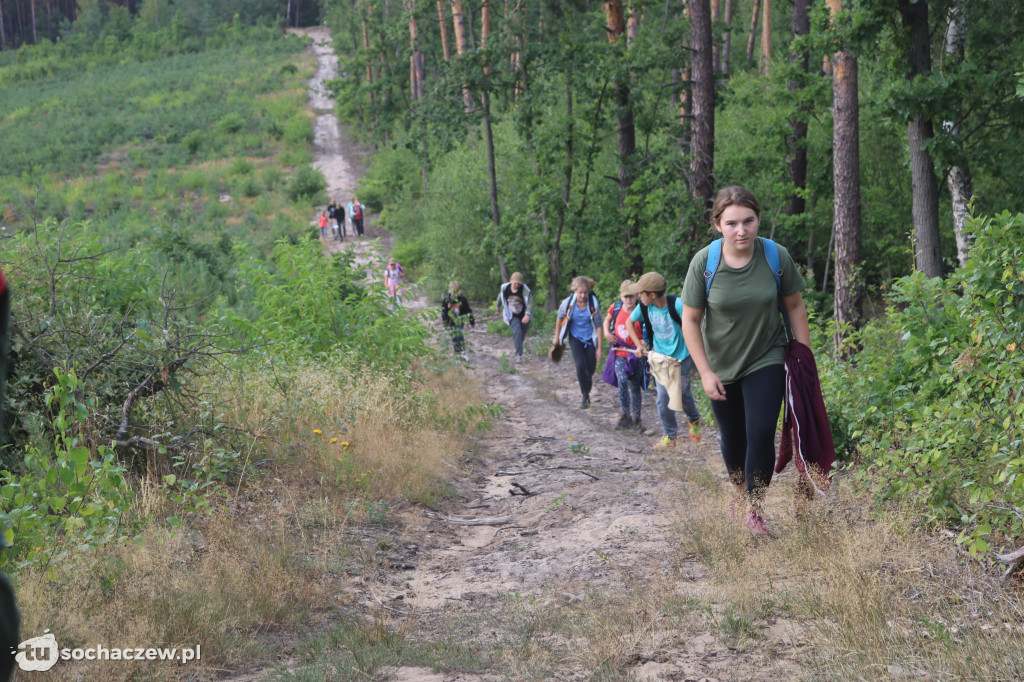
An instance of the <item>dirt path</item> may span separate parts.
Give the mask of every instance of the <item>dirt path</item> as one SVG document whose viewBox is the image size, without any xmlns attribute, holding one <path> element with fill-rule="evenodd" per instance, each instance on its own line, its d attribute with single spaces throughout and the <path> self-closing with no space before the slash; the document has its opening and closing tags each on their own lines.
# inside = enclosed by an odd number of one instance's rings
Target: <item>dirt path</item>
<svg viewBox="0 0 1024 682">
<path fill-rule="evenodd" d="M 650 447 L 660 433 L 652 395 L 646 398 L 643 419 L 649 435 L 624 435 L 612 429 L 619 413 L 616 390 L 596 380 L 591 410 L 578 409 L 579 394 L 571 358 L 555 366 L 544 357 L 529 353 L 523 363 L 511 365 L 512 339 L 488 335 L 480 324 L 468 336 L 472 372 L 490 401 L 505 410 L 488 434 L 480 438 L 456 484 L 458 495 L 442 516 L 416 508 L 401 513 L 401 537 L 391 561 L 396 570 L 379 584 L 365 585 L 362 600 L 369 613 L 383 614 L 415 639 L 477 642 L 481 650 L 512 636 L 518 600 L 550 605 L 552 611 L 600 597 L 614 601 L 652 584 L 670 585 L 669 591 L 683 599 L 700 595 L 708 586 L 702 568 L 691 558 L 678 556 L 671 528 L 679 516 L 683 482 L 665 475 L 665 469 L 717 458 L 716 433 L 706 431 L 701 445 L 682 444 L 668 461 L 654 455 Z M 735 651 L 705 631 L 686 638 L 646 632 L 657 643 L 648 654 L 635 656 L 628 674 L 636 679 L 788 679 L 800 673 L 775 649 L 771 664 L 755 655 Z M 324 80 L 335 76 L 326 30 L 311 29 L 321 67 L 311 82 L 311 103 L 317 114 L 315 143 L 316 165 L 326 175 L 332 197 L 351 197 L 365 157 L 339 127 L 323 90 Z M 483 671 L 477 663 L 475 672 L 432 673 L 427 668 L 404 668 L 387 671 L 389 679 L 452 680 L 521 678 L 515 666 Z M 391 238 L 374 227 L 370 215 L 367 240 L 324 243 L 327 251 L 353 247 L 364 258 L 376 248 L 386 254 Z M 587 660 L 571 658 L 545 666 L 563 680 L 589 677 Z M 493 525 L 464 525 L 452 520 L 492 519 L 507 518 Z M 547 339 L 533 339 L 528 342 L 544 348 Z"/>
</svg>

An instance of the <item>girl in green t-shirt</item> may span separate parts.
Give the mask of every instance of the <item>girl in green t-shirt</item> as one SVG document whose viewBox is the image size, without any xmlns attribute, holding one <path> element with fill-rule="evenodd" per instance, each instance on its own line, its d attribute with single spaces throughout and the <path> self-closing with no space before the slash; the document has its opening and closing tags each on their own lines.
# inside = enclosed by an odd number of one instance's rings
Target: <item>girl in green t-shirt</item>
<svg viewBox="0 0 1024 682">
<path fill-rule="evenodd" d="M 684 283 L 682 325 L 683 335 L 720 428 L 723 459 L 734 484 L 738 501 L 744 500 L 748 506 L 745 523 L 754 534 L 769 534 L 763 516 L 764 496 L 773 474 L 775 432 L 784 392 L 785 376 L 784 364 L 786 336 L 777 301 L 781 297 L 796 340 L 810 345 L 807 312 L 800 293 L 805 284 L 786 248 L 778 247 L 783 272 L 778 284 L 764 254 L 764 245 L 757 237 L 760 219 L 760 205 L 752 193 L 743 187 L 733 186 L 720 189 L 712 210 L 712 225 L 723 237 L 721 256 L 710 290 L 706 292 L 704 275 L 710 249 L 704 248 L 693 257 Z M 736 510 L 736 500 L 730 508 Z"/>
</svg>

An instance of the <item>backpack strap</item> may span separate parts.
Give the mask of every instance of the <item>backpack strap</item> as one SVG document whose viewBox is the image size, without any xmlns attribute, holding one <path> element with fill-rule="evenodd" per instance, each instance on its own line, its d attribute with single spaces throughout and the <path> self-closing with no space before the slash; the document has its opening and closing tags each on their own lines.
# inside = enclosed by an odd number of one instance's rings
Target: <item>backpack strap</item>
<svg viewBox="0 0 1024 682">
<path fill-rule="evenodd" d="M 672 320 L 681 327 L 681 318 L 676 308 L 676 304 L 678 297 L 671 295 L 666 296 L 668 303 L 668 311 Z"/>
<path fill-rule="evenodd" d="M 644 326 L 644 340 L 651 346 L 653 342 L 653 329 L 651 323 L 647 306 L 642 303 L 638 303 L 642 315 Z"/>
<path fill-rule="evenodd" d="M 611 325 L 612 335 L 615 336 L 615 325 L 617 318 L 621 311 L 623 305 L 621 300 L 617 300 L 613 305 L 611 313 Z"/>
<path fill-rule="evenodd" d="M 781 279 L 783 272 L 777 243 L 770 239 L 766 238 L 760 238 L 763 246 L 766 260 L 774 275 L 777 286 L 777 290 L 781 295 Z"/>
<path fill-rule="evenodd" d="M 713 241 L 709 246 L 708 257 L 704 273 L 705 289 L 706 296 L 708 295 L 712 281 L 719 265 L 721 260 L 723 238 L 720 238 Z"/>
</svg>

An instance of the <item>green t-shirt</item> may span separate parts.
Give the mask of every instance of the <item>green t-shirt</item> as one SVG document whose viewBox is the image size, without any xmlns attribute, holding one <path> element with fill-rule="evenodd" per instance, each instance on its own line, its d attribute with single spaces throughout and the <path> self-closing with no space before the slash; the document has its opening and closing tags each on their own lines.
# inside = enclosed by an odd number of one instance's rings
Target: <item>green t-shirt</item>
<svg viewBox="0 0 1024 682">
<path fill-rule="evenodd" d="M 758 239 L 751 259 L 744 267 L 737 269 L 728 266 L 723 258 L 718 267 L 709 292 L 706 297 L 704 276 L 710 247 L 705 247 L 692 258 L 683 287 L 682 299 L 685 306 L 704 309 L 702 333 L 706 353 L 710 366 L 724 384 L 732 383 L 763 367 L 785 363 L 786 332 L 777 304 L 778 294 L 774 275 L 766 260 L 762 241 Z M 788 296 L 803 290 L 805 283 L 787 249 L 779 245 L 779 255 L 782 268 L 781 296 Z"/>
</svg>

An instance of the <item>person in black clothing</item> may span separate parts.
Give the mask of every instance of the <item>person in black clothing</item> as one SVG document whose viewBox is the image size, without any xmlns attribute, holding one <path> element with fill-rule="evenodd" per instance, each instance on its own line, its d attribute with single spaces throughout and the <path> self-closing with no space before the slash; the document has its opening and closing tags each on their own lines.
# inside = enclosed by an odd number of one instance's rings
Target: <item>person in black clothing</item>
<svg viewBox="0 0 1024 682">
<path fill-rule="evenodd" d="M 469 360 L 465 350 L 464 324 L 467 319 L 471 327 L 475 327 L 475 320 L 467 299 L 462 292 L 460 283 L 452 280 L 441 304 L 441 316 L 443 324 L 451 336 L 455 354 L 465 360 Z"/>
<path fill-rule="evenodd" d="M 344 240 L 345 229 L 344 225 L 345 217 L 345 209 L 332 199 L 328 207 L 329 218 L 333 221 L 336 239 L 340 242 Z"/>
</svg>

